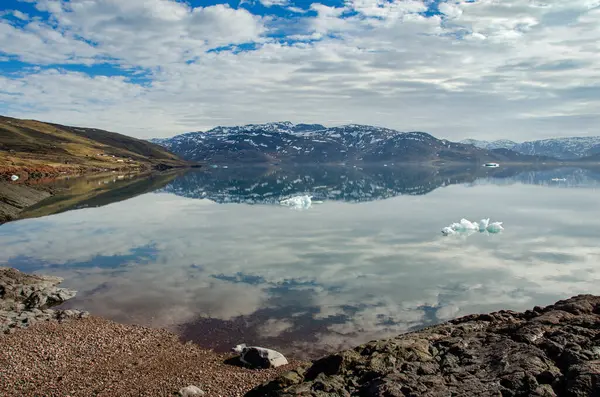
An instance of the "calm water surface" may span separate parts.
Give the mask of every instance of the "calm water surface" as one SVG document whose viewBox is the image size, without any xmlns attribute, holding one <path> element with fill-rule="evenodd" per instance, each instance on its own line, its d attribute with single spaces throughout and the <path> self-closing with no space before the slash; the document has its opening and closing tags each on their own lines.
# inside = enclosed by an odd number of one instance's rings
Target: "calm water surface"
<svg viewBox="0 0 600 397">
<path fill-rule="evenodd" d="M 600 193 L 596 188 L 599 174 L 578 169 L 479 177 L 453 173 L 388 168 L 361 170 L 346 168 L 282 171 L 217 170 L 190 173 L 153 192 L 97 208 L 87 208 L 36 219 L 23 220 L 0 226 L 0 264 L 65 277 L 64 286 L 80 291 L 68 305 L 122 322 L 169 328 L 205 346 L 223 350 L 242 342 L 267 345 L 299 357 L 309 357 L 468 314 L 500 309 L 522 310 L 582 293 L 600 294 Z M 475 221 L 487 217 L 504 222 L 506 230 L 498 235 L 475 234 L 468 237 L 443 237 L 439 229 L 464 217 Z M 305 210 L 294 210 L 276 205 L 280 198 L 305 192 L 324 202 Z M 551 181 L 556 176 L 567 181 Z"/>
</svg>

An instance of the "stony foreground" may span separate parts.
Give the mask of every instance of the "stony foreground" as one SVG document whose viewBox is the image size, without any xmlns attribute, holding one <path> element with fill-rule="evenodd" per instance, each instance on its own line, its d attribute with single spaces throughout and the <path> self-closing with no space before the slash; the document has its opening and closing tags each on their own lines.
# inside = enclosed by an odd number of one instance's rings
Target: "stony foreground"
<svg viewBox="0 0 600 397">
<path fill-rule="evenodd" d="M 403 335 L 390 340 L 371 342 L 353 349 L 329 356 L 286 374 L 247 393 L 246 397 L 331 396 L 425 397 L 474 396 L 600 397 L 600 297 L 586 295 L 572 298 L 544 308 L 538 307 L 523 313 L 509 311 L 464 317 L 442 325 L 432 327 L 419 332 Z"/>
<path fill-rule="evenodd" d="M 39 323 L 26 329 L 21 329 L 11 334 L 0 335 L 0 396 L 30 397 L 36 396 L 107 397 L 150 396 L 155 397 L 172 396 L 182 388 L 192 385 L 200 387 L 209 396 L 241 396 L 250 389 L 300 364 L 297 362 L 277 369 L 265 370 L 251 370 L 227 363 L 231 357 L 204 350 L 192 343 L 182 344 L 177 336 L 165 330 L 118 324 L 104 319 L 90 317 L 85 319 L 65 321 L 61 324 L 54 322 Z"/>
</svg>

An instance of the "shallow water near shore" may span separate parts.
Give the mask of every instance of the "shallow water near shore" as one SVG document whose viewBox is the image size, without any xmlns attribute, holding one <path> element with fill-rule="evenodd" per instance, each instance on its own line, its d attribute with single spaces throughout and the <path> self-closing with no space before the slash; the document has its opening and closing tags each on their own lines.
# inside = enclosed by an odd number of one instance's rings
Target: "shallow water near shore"
<svg viewBox="0 0 600 397">
<path fill-rule="evenodd" d="M 152 192 L 95 208 L 87 208 L 0 225 L 0 264 L 21 270 L 65 277 L 63 286 L 77 290 L 79 295 L 65 306 L 88 310 L 93 314 L 122 322 L 170 328 L 185 338 L 222 351 L 243 342 L 271 347 L 297 358 L 310 358 L 378 338 L 384 338 L 463 315 L 502 309 L 522 310 L 583 293 L 600 294 L 600 248 L 596 238 L 600 234 L 599 173 L 592 170 L 566 169 L 537 171 L 501 170 L 446 170 L 387 166 L 369 168 L 335 167 L 304 169 L 219 169 L 206 172 L 193 171 Z M 464 217 L 471 220 L 488 219 L 505 222 L 503 234 L 442 237 L 441 228 Z M 322 202 L 302 211 L 279 206 L 279 199 L 305 193 Z"/>
</svg>

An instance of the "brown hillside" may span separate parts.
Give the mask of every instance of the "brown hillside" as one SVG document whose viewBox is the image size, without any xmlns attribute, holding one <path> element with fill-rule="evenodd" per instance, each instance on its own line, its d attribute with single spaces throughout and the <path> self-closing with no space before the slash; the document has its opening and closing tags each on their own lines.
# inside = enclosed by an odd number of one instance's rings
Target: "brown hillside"
<svg viewBox="0 0 600 397">
<path fill-rule="evenodd" d="M 31 177 L 36 178 L 64 173 L 71 174 L 107 170 L 142 170 L 185 166 L 187 163 L 158 145 L 142 140 L 111 132 L 96 129 L 65 126 L 30 120 L 24 120 L 0 116 L 0 175 L 2 180 L 13 173 L 24 179 Z"/>
</svg>

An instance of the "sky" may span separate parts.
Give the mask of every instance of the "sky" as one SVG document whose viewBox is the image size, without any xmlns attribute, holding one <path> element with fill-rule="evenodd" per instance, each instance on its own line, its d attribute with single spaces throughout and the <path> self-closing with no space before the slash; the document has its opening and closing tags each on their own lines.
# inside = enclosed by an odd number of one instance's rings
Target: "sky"
<svg viewBox="0 0 600 397">
<path fill-rule="evenodd" d="M 427 131 L 438 137 L 455 140 L 467 138 L 529 140 L 550 137 L 600 135 L 600 0 L 320 0 L 232 0 L 223 3 L 216 0 L 1 0 L 0 5 L 0 114 L 72 125 L 102 128 L 142 138 L 163 137 L 215 127 L 278 121 L 322 124 L 332 126 L 353 123 L 376 125 L 404 131 Z"/>
</svg>

